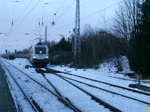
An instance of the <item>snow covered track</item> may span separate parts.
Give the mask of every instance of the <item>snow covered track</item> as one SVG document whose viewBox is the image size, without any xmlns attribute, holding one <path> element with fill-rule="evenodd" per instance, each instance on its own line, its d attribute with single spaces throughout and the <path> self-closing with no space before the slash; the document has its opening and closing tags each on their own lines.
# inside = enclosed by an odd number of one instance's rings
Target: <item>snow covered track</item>
<svg viewBox="0 0 150 112">
<path fill-rule="evenodd" d="M 115 79 L 127 80 L 128 81 L 136 82 L 136 79 L 129 79 L 117 77 L 113 76 L 108 76 Z M 150 83 L 150 81 L 147 81 L 141 80 L 142 83 Z M 122 72 L 122 74 L 123 74 L 123 73 Z"/>
<path fill-rule="evenodd" d="M 34 100 L 34 98 L 33 100 L 31 96 L 30 98 L 20 85 L 18 81 L 15 79 L 13 75 L 10 71 L 3 62 L 3 65 L 5 68 L 9 73 L 12 78 L 19 88 L 25 97 L 28 102 L 31 106 L 34 111 L 37 112 L 43 112 L 41 108 L 39 106 Z M 20 108 L 18 103 L 17 106 L 18 104 L 18 108 L 19 110 L 17 111 L 22 111 L 21 106 Z M 1 62 L 2 62 L 2 61 L 1 60 Z"/>
<path fill-rule="evenodd" d="M 133 100 L 131 101 L 138 104 L 138 102 L 141 103 L 145 104 L 143 105 L 148 105 L 150 106 L 149 100 L 147 100 L 148 98 L 146 97 L 149 97 L 149 93 L 144 92 L 130 89 L 130 88 L 123 87 L 113 84 L 105 82 L 104 83 L 105 84 L 110 85 L 108 86 L 116 87 L 114 88 L 118 87 L 122 92 L 118 91 L 114 91 L 110 89 L 109 87 L 107 88 L 102 88 L 94 85 L 94 83 L 103 83 L 103 82 L 104 81 L 100 81 L 96 80 L 95 82 L 95 79 L 91 79 L 86 77 L 80 76 L 73 74 L 70 75 L 70 72 L 69 75 L 65 75 L 65 74 L 69 74 L 68 73 L 55 70 L 47 68 L 47 71 L 54 73 L 55 75 L 61 78 L 71 84 L 83 91 L 87 93 L 88 95 L 92 95 L 90 94 L 95 92 L 93 91 L 97 91 L 94 93 L 98 93 L 98 90 L 100 90 L 113 94 L 118 95 L 120 97 L 124 97 L 121 99 L 128 99 Z M 93 97 L 91 98 L 97 101 L 100 97 L 96 97 L 95 98 L 95 94 L 92 94 L 94 97 L 90 96 Z M 141 96 L 141 98 L 137 98 L 137 96 L 138 94 L 144 97 L 144 98 L 143 100 Z M 131 97 L 129 94 L 125 94 L 126 92 L 131 94 Z M 118 110 L 120 109 L 122 110 L 120 107 Z M 92 83 L 93 80 L 93 85 Z M 85 80 L 89 80 L 87 81 Z M 107 89 L 109 88 L 109 90 Z M 124 108 L 126 108 L 125 106 Z M 89 81 L 90 80 L 90 83 Z M 89 83 L 86 83 L 87 82 Z M 124 109 L 123 110 L 124 112 Z"/>
<path fill-rule="evenodd" d="M 103 105 L 110 110 L 114 112 L 123 112 L 121 110 L 111 105 L 112 104 L 107 103 L 94 95 L 85 90 L 78 86 L 74 84 L 60 75 L 59 76 L 56 72 L 55 74 L 56 71 L 52 71 L 48 69 L 50 68 L 47 68 L 45 69 L 49 70 L 50 73 L 52 73 L 57 76 L 64 80 L 75 87 L 82 91 L 91 97 L 91 99 L 96 101 L 97 102 L 101 105 Z"/>
<path fill-rule="evenodd" d="M 42 71 L 38 68 L 35 70 L 40 73 L 41 73 L 41 74 L 48 83 L 52 86 L 56 93 L 57 95 L 58 93 L 58 97 L 59 95 L 62 99 L 58 99 L 61 101 L 66 105 L 68 106 L 76 112 L 81 112 L 81 110 L 80 110 L 74 105 L 73 104 L 70 99 L 66 97 L 64 98 L 63 96 L 59 91 L 50 81 L 51 80 L 48 80 L 43 72 L 40 72 Z M 65 100 L 62 100 L 63 98 Z M 66 100 L 67 100 L 67 101 L 66 102 Z"/>
<path fill-rule="evenodd" d="M 34 79 L 27 74 L 22 71 L 13 65 L 6 61 L 8 64 L 12 66 L 27 77 L 33 81 L 37 84 L 39 85 L 52 94 L 56 97 L 64 104 L 68 107 L 69 107 L 75 112 L 81 112 L 79 109 L 75 108 L 76 107 L 72 105 L 69 101 L 62 97 L 58 95 L 52 91 L 44 85 Z M 36 107 L 36 111 L 37 110 L 36 112 L 45 112 L 44 110 L 40 109 L 40 104 L 39 104 L 35 102 L 36 98 L 35 100 L 29 102 L 32 102 L 34 107 Z M 32 99 L 31 98 L 26 95 L 28 99 Z M 16 79 L 15 81 L 18 83 Z M 48 110 L 47 112 L 49 112 Z M 20 87 L 21 89 L 21 86 Z"/>
<path fill-rule="evenodd" d="M 48 68 L 46 69 L 49 70 L 51 72 L 61 73 L 71 76 L 77 77 L 88 80 L 96 82 L 101 83 L 115 87 L 119 88 L 130 91 L 137 93 L 144 94 L 144 95 L 148 95 L 149 97 L 150 93 L 136 90 L 125 87 L 118 85 L 106 82 L 98 80 L 92 79 L 90 78 L 77 75 L 66 72 L 55 70 Z"/>
<path fill-rule="evenodd" d="M 129 89 L 128 84 L 136 83 L 132 81 L 115 78 L 112 77 L 118 77 L 120 78 L 133 79 L 124 75 L 113 72 L 110 73 L 106 65 L 106 69 L 102 67 L 98 69 L 80 69 L 70 68 L 66 66 L 60 66 L 48 65 L 49 68 L 43 68 L 37 69 L 33 67 L 27 59 L 22 59 L 18 58 L 14 60 L 7 60 L 0 57 L 1 62 L 2 60 L 6 66 L 28 96 L 30 98 L 35 100 L 43 112 L 74 112 L 72 111 L 79 112 L 108 112 L 112 111 L 133 112 L 147 112 L 150 107 L 150 95 L 147 95 L 135 92 L 103 83 L 97 81 L 102 81 L 110 84 L 122 86 Z M 6 77 L 7 77 L 7 82 L 11 91 L 14 100 L 17 108 L 17 103 L 21 108 L 21 112 L 35 112 L 31 105 L 26 99 L 22 92 L 20 90 L 15 82 L 6 69 L 2 63 L 2 67 L 4 68 Z M 99 102 L 99 98 L 100 99 L 110 105 L 110 106 L 117 107 L 118 110 L 111 110 L 108 106 L 104 106 L 103 104 Z M 62 104 L 68 102 L 73 108 L 69 108 L 67 104 Z M 141 83 L 144 85 L 149 86 L 149 83 Z M 144 92 L 140 90 L 132 89 L 141 92 Z M 62 98 L 66 101 L 62 101 L 61 99 Z M 25 66 L 32 66 L 28 68 Z M 55 70 L 48 69 L 52 68 Z M 150 92 L 145 92 L 146 94 Z M 68 74 L 64 72 L 70 73 Z M 65 71 L 63 72 L 60 71 Z M 148 81 L 150 80 L 145 80 Z"/>
<path fill-rule="evenodd" d="M 150 105 L 150 103 L 148 102 L 143 101 L 136 98 L 135 98 L 125 95 L 118 93 L 105 89 L 92 85 L 81 81 L 70 78 L 60 75 L 57 74 L 57 76 L 59 76 L 65 79 L 69 79 L 69 80 L 83 84 L 91 87 L 105 91 L 110 93 L 122 96 L 126 98 L 127 98 L 140 102 L 145 104 Z"/>
</svg>

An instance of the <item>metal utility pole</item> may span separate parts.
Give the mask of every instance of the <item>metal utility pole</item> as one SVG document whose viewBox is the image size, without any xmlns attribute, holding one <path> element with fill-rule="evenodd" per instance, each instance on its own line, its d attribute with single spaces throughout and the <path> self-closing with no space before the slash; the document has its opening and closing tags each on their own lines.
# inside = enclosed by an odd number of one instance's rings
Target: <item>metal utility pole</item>
<svg viewBox="0 0 150 112">
<path fill-rule="evenodd" d="M 76 13 L 75 26 L 75 31 L 74 29 L 75 36 L 73 42 L 74 40 L 73 45 L 73 52 L 75 60 L 78 58 L 79 58 L 81 52 L 80 45 L 80 4 L 79 0 L 76 0 Z"/>
<path fill-rule="evenodd" d="M 47 43 L 47 26 L 45 26 L 45 43 Z"/>
</svg>

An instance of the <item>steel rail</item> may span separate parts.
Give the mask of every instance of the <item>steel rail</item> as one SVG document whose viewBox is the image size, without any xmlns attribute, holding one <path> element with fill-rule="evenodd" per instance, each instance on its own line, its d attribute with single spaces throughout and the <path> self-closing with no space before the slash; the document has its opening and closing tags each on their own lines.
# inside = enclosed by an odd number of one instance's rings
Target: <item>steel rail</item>
<svg viewBox="0 0 150 112">
<path fill-rule="evenodd" d="M 92 94 L 88 92 L 82 88 L 76 85 L 62 77 L 56 73 L 55 72 L 51 72 L 52 74 L 58 76 L 59 77 L 70 84 L 82 91 L 88 95 L 94 100 L 100 104 L 103 105 L 110 110 L 114 112 L 123 112 L 121 110 L 104 101 Z"/>
<path fill-rule="evenodd" d="M 36 102 L 30 97 L 29 97 L 23 89 L 19 84 L 19 82 L 15 79 L 13 75 L 3 62 L 1 61 L 2 62 L 4 67 L 8 72 L 12 78 L 19 88 L 27 100 L 28 101 L 35 112 L 43 112 L 41 108 L 40 110 L 40 108 Z"/>
<path fill-rule="evenodd" d="M 76 110 L 78 110 L 78 112 L 83 112 L 77 108 L 71 101 L 69 98 L 63 96 L 57 88 L 53 85 L 51 81 L 47 79 L 45 75 L 42 71 L 42 70 L 38 68 L 35 70 L 43 76 L 43 77 L 51 86 L 59 96 L 67 100 L 75 109 Z"/>
<path fill-rule="evenodd" d="M 27 74 L 19 69 L 18 68 L 7 61 L 5 61 L 9 64 L 22 73 L 26 76 L 31 79 L 45 89 L 55 96 L 64 104 L 69 107 L 75 112 L 82 112 L 78 110 L 77 110 L 68 100 L 60 96 L 49 89 L 44 85 L 40 83 L 36 80 L 31 77 Z"/>
<path fill-rule="evenodd" d="M 150 105 L 150 103 L 137 99 L 129 96 L 118 93 L 112 91 L 102 88 L 89 84 L 81 81 L 70 78 L 60 75 L 58 76 L 60 76 L 67 79 L 80 83 L 94 88 L 99 89 L 104 91 L 109 92 L 113 94 L 120 95 L 120 96 L 128 98 L 142 103 Z M 58 74 L 57 73 L 57 75 L 58 75 Z"/>
<path fill-rule="evenodd" d="M 46 68 L 49 72 L 62 73 L 73 76 L 85 79 L 96 82 L 101 83 L 112 86 L 123 89 L 137 93 L 147 95 L 148 95 L 149 97 L 150 93 L 140 91 L 132 89 L 125 87 L 113 84 L 106 82 L 94 79 L 86 77 L 73 74 L 69 73 L 56 70 L 50 69 L 51 68 Z"/>
</svg>

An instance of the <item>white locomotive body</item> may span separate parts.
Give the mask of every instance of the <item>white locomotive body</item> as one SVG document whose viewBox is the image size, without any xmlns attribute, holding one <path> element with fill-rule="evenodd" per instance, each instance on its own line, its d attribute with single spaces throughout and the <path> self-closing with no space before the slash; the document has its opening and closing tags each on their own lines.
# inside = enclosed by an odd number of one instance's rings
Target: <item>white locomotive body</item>
<svg viewBox="0 0 150 112">
<path fill-rule="evenodd" d="M 40 43 L 36 44 L 36 45 L 32 47 L 31 51 L 31 55 L 30 60 L 34 66 L 39 67 L 41 67 L 42 65 L 42 67 L 46 66 L 49 62 L 49 57 L 48 53 L 49 51 L 47 45 Z"/>
</svg>

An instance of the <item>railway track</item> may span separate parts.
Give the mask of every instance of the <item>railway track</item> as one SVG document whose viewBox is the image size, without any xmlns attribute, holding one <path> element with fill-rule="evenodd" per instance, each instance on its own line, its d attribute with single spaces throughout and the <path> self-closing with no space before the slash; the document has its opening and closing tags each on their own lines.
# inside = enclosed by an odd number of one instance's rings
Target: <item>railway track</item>
<svg viewBox="0 0 150 112">
<path fill-rule="evenodd" d="M 55 86 L 48 80 L 46 78 L 44 73 L 40 72 L 37 68 L 38 73 L 39 71 L 40 73 L 44 78 L 45 76 L 45 80 L 47 80 L 47 83 L 48 81 L 50 85 L 54 88 L 55 92 L 53 92 L 45 86 L 37 81 L 37 80 L 34 79 L 30 76 L 13 65 L 8 62 L 7 63 L 13 67 L 26 76 L 32 80 L 36 83 L 38 84 L 45 89 L 51 93 L 55 96 L 58 97 L 59 100 L 63 103 L 69 107 L 75 112 L 83 112 L 74 105 L 73 104 L 69 98 L 68 100 L 68 98 L 63 96 Z M 81 90 L 92 97 L 91 98 L 102 105 L 103 105 L 109 109 L 111 111 L 117 112 L 121 112 L 122 111 L 116 108 L 111 105 L 110 105 L 103 101 L 93 95 L 89 93 L 84 91 L 85 90 Z"/>
<path fill-rule="evenodd" d="M 69 98 L 63 96 L 60 91 L 59 91 L 57 87 L 55 87 L 51 81 L 47 79 L 44 73 L 42 72 L 41 71 L 38 67 L 36 70 L 36 71 L 41 74 L 44 78 L 51 86 L 59 96 L 67 100 L 70 104 L 75 110 L 77 112 L 81 112 L 81 110 L 80 110 L 73 104 Z"/>
<path fill-rule="evenodd" d="M 110 110 L 114 112 L 123 112 L 121 110 L 115 107 L 108 103 L 97 97 L 89 92 L 74 84 L 63 77 L 54 72 L 44 71 L 41 69 L 39 69 L 40 72 L 44 72 L 45 74 L 45 72 L 49 73 L 53 73 L 55 75 L 59 77 L 70 84 L 77 88 L 86 94 L 90 96 L 92 100 L 94 100 L 99 103 L 99 104 L 104 106 Z"/>
<path fill-rule="evenodd" d="M 131 98 L 133 97 L 128 96 L 113 92 L 114 91 L 109 91 L 109 90 L 98 87 L 93 85 L 93 83 L 87 83 L 82 80 L 76 80 L 79 79 L 84 79 L 89 80 L 95 82 L 102 83 L 103 81 L 102 82 L 96 81 L 94 80 L 96 79 L 93 79 L 86 77 L 83 78 L 83 76 L 79 76 L 77 75 L 64 72 L 54 70 L 47 68 L 44 69 L 46 70 L 38 69 L 37 70 L 42 77 L 43 75 L 43 77 L 55 91 L 56 92 L 52 91 L 52 92 L 56 94 L 60 97 L 64 98 L 67 102 L 69 102 L 73 109 L 74 108 L 75 110 L 72 109 L 73 111 L 78 112 L 83 112 L 80 110 L 81 108 L 79 109 L 73 104 L 69 98 L 65 97 L 65 95 L 60 91 L 59 90 L 59 86 L 57 87 L 55 87 L 55 83 L 50 81 L 47 77 L 48 75 L 52 75 L 48 73 L 51 73 L 63 80 L 67 82 L 71 85 L 77 88 L 91 97 L 91 99 L 95 101 L 101 105 L 103 105 L 111 111 L 117 112 L 121 112 L 122 109 L 121 108 L 119 109 L 115 107 L 110 104 L 107 103 L 100 99 L 99 98 L 101 97 L 97 97 L 93 94 L 90 93 L 93 91 L 89 91 L 85 89 L 86 88 L 90 87 L 92 88 L 101 90 L 114 94 L 127 98 L 131 99 L 144 104 L 149 105 L 150 105 L 150 103 L 148 102 L 143 101 L 136 98 Z M 135 91 L 131 91 L 133 92 L 141 94 L 143 93 L 142 91 L 134 92 L 137 91 L 138 90 L 135 90 Z M 146 93 L 144 92 L 143 96 L 144 95 L 149 95 L 149 93 L 144 94 Z M 61 99 L 58 98 L 60 101 L 64 103 Z M 113 85 L 115 84 L 110 85 L 110 82 L 108 85 L 112 86 Z M 83 89 L 82 85 L 84 85 L 84 87 Z M 124 89 L 124 88 L 125 87 L 121 88 Z M 66 104 L 65 104 L 65 105 L 69 106 Z M 68 75 L 69 77 L 66 76 Z M 77 77 L 79 78 L 74 78 Z M 11 66 L 13 66 L 12 64 Z M 104 82 L 103 84 L 105 84 Z M 45 87 L 47 87 L 46 85 Z M 116 87 L 115 85 L 114 87 Z M 118 88 L 120 88 L 119 86 Z M 130 89 L 129 87 L 128 89 Z M 86 112 L 85 110 L 84 112 Z M 46 74 L 47 73 L 49 74 Z M 64 74 L 61 74 L 62 73 Z M 64 75 L 65 74 L 67 75 Z"/>
<path fill-rule="evenodd" d="M 47 71 L 45 72 L 52 72 L 57 73 L 61 73 L 71 76 L 77 77 L 83 79 L 89 80 L 95 82 L 104 84 L 108 85 L 119 88 L 133 92 L 145 95 L 148 95 L 149 97 L 150 93 L 136 90 L 134 89 L 132 89 L 118 85 L 106 82 L 94 79 L 86 77 L 73 74 L 69 73 L 56 70 L 50 69 L 51 68 L 46 68 Z"/>
<path fill-rule="evenodd" d="M 109 77 L 117 79 L 125 80 L 129 81 L 136 82 L 136 79 L 130 79 L 117 77 L 113 76 L 109 76 Z M 147 81 L 141 80 L 142 83 L 150 83 L 150 81 Z"/>
<path fill-rule="evenodd" d="M 53 71 L 50 69 L 49 71 L 49 68 L 46 68 L 46 71 L 45 71 L 41 69 L 42 72 L 51 73 L 52 73 L 57 76 L 69 83 L 79 89 L 84 92 L 90 96 L 91 96 L 91 98 L 101 104 L 105 105 L 106 106 L 104 107 L 108 108 L 112 108 L 111 106 L 109 107 L 109 106 L 108 102 L 106 105 L 105 104 L 106 102 L 104 104 L 102 100 L 102 103 L 100 98 L 99 100 L 99 97 L 97 97 L 94 95 L 90 93 L 94 93 L 93 92 L 92 90 L 97 89 L 97 90 L 101 90 L 117 95 L 120 97 L 120 96 L 124 98 L 122 99 L 126 99 L 130 100 L 129 99 L 136 103 L 143 103 L 145 105 L 150 105 L 149 100 L 148 102 L 143 100 L 141 100 L 135 97 L 133 97 L 126 95 L 111 91 L 111 90 L 104 89 L 97 86 L 95 86 L 91 84 L 87 83 L 77 80 L 74 79 L 74 77 L 70 78 L 67 77 L 63 75 L 59 75 L 59 73 L 63 73 L 61 71 L 57 72 L 59 71 Z M 89 87 L 93 88 L 95 89 L 93 89 L 90 91 L 88 91 L 89 89 L 88 90 Z M 78 86 L 80 85 L 76 83 L 81 83 L 82 85 Z M 83 86 L 85 85 L 88 87 L 85 87 Z M 116 110 L 111 110 L 114 111 L 118 111 Z M 86 89 L 84 88 L 88 88 Z M 119 111 L 121 111 L 120 109 Z"/>
<path fill-rule="evenodd" d="M 46 90 L 50 93 L 54 95 L 56 98 L 57 96 L 57 99 L 63 103 L 65 105 L 75 112 L 81 112 L 80 109 L 77 108 L 77 107 L 73 105 L 69 99 L 62 97 L 62 95 L 58 94 L 58 91 L 56 89 L 55 87 L 55 91 L 57 91 L 57 92 L 56 93 L 51 90 L 44 85 L 39 82 L 38 81 L 34 79 L 30 76 L 16 67 L 10 63 L 6 61 L 6 62 L 20 72 L 33 81 L 40 86 Z M 32 104 L 34 108 L 35 107 L 37 108 L 33 110 L 38 110 L 35 112 L 43 112 L 43 110 L 38 108 L 41 107 L 37 104 L 39 103 L 37 103 L 32 99 L 31 101 L 28 101 L 34 104 Z M 21 86 L 20 87 L 23 92 L 23 94 L 24 92 L 26 97 L 27 96 L 27 98 L 28 99 L 30 100 L 31 98 L 28 96 L 27 95 L 26 94 Z M 17 80 L 15 82 L 19 83 L 17 81 Z M 8 67 L 7 70 L 9 70 Z"/>
<path fill-rule="evenodd" d="M 58 75 L 60 74 L 54 74 L 64 79 L 66 79 L 79 83 L 83 84 L 87 86 L 89 86 L 93 88 L 105 91 L 113 94 L 121 96 L 127 98 L 140 102 L 145 104 L 150 105 L 150 103 L 148 102 L 143 101 L 136 98 L 135 98 L 125 95 L 115 92 L 102 88 L 101 88 L 97 86 L 95 86 L 91 84 L 87 83 L 77 80 L 73 79 L 74 78 L 69 78 L 64 76 Z"/>
<path fill-rule="evenodd" d="M 122 97 L 130 99 L 144 104 L 146 105 L 150 105 L 149 101 L 147 102 L 143 100 L 137 99 L 137 98 L 122 94 L 115 92 L 102 88 L 101 88 L 97 86 L 91 85 L 93 84 L 86 83 L 82 81 L 76 80 L 75 79 L 60 75 L 58 74 L 63 72 L 58 71 L 60 72 L 56 71 L 52 71 L 51 69 L 47 68 L 46 67 L 47 71 L 44 72 L 51 73 L 52 73 L 57 76 L 71 84 L 76 87 L 82 91 L 86 92 L 86 93 L 92 97 L 92 99 L 96 100 L 97 102 L 97 98 L 99 103 L 100 103 L 100 100 L 96 97 L 94 95 L 90 95 L 92 94 L 88 92 L 84 89 L 81 89 L 83 88 L 76 85 L 77 84 L 72 83 L 72 81 L 75 82 L 83 84 L 89 87 L 90 87 L 101 90 L 111 93 L 117 95 L 122 96 Z M 143 94 L 143 92 L 141 93 L 141 91 L 138 91 L 139 95 L 140 94 Z M 144 95 L 150 95 L 147 93 L 145 94 L 145 91 L 144 94 Z M 128 89 L 131 91 L 133 90 Z M 133 91 L 134 93 L 134 90 Z"/>
<path fill-rule="evenodd" d="M 101 105 L 102 105 L 107 108 L 111 111 L 116 112 L 123 112 L 121 110 L 109 104 L 95 96 L 88 92 L 77 86 L 72 83 L 61 77 L 59 78 L 61 78 L 67 82 L 80 90 L 90 96 L 92 100 L 94 100 L 100 104 Z M 53 72 L 52 71 L 50 72 L 49 68 L 44 68 L 48 71 L 45 71 L 39 68 L 36 68 L 36 71 L 41 74 L 48 83 L 53 87 L 55 91 L 59 96 L 63 97 L 59 91 L 50 81 L 50 80 L 47 79 L 45 74 L 43 73 L 50 73 L 52 72 L 54 74 L 56 75 L 54 72 L 59 72 L 57 71 L 53 71 Z M 66 99 L 70 102 L 71 102 L 72 105 L 72 103 L 67 97 L 64 99 Z M 30 63 L 32 64 L 31 61 Z M 74 107 L 76 108 L 75 105 Z"/>
<path fill-rule="evenodd" d="M 2 62 L 4 67 L 8 72 L 9 74 L 12 78 L 22 93 L 26 100 L 31 106 L 34 111 L 37 112 L 43 112 L 43 111 L 40 107 L 32 97 L 28 96 L 24 89 L 22 88 L 17 80 L 6 66 L 2 61 L 0 62 Z M 18 111 L 22 111 L 21 107 L 18 107 Z M 19 105 L 18 103 L 17 105 Z"/>
</svg>

